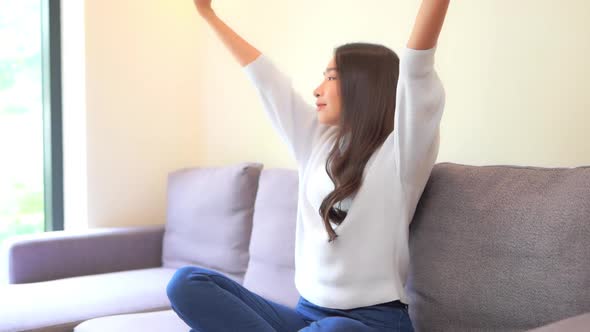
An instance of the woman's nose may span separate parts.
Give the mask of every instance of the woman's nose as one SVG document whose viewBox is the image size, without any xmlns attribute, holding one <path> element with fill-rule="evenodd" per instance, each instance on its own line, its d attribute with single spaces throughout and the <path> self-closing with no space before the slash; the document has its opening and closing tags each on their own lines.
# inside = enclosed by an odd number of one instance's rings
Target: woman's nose
<svg viewBox="0 0 590 332">
<path fill-rule="evenodd" d="M 314 97 L 318 98 L 320 95 L 318 92 L 318 89 L 315 89 L 313 92 Z"/>
</svg>

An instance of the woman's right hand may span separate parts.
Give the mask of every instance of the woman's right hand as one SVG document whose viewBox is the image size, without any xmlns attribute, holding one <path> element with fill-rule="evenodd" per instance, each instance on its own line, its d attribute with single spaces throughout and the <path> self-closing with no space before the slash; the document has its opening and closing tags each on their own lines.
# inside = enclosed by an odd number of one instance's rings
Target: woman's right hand
<svg viewBox="0 0 590 332">
<path fill-rule="evenodd" d="M 193 0 L 195 6 L 198 12 L 201 14 L 208 12 L 211 12 L 212 10 L 211 4 L 212 0 Z"/>
</svg>

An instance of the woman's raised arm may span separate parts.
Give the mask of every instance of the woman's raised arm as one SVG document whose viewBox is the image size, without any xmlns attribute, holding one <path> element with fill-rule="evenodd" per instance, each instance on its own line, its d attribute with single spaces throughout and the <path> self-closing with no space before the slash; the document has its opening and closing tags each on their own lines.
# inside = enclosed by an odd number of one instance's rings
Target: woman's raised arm
<svg viewBox="0 0 590 332">
<path fill-rule="evenodd" d="M 410 38 L 407 45 L 408 48 L 419 50 L 423 50 L 430 49 L 436 45 L 444 20 L 450 0 L 423 0 L 416 18 Z"/>
<path fill-rule="evenodd" d="M 291 78 L 280 70 L 271 59 L 267 57 L 243 39 L 223 22 L 215 13 L 211 7 L 211 0 L 193 0 L 198 12 L 209 24 L 242 67 L 243 71 L 253 84 L 257 91 L 266 113 L 272 125 L 282 139 L 287 145 L 292 157 L 296 160 L 300 167 L 305 167 L 315 143 L 328 128 L 318 122 L 315 108 L 304 100 L 304 98 L 293 89 Z"/>
<path fill-rule="evenodd" d="M 261 52 L 251 45 L 228 26 L 217 16 L 211 5 L 212 0 L 193 0 L 197 10 L 200 15 L 210 26 L 223 43 L 242 67 L 243 67 L 255 60 L 261 53 Z"/>
</svg>

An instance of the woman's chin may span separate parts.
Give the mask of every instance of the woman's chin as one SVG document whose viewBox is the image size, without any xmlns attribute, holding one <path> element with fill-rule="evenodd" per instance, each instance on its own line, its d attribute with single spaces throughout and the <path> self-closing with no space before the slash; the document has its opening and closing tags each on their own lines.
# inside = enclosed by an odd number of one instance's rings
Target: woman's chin
<svg viewBox="0 0 590 332">
<path fill-rule="evenodd" d="M 334 121 L 330 121 L 323 119 L 320 115 L 318 118 L 318 122 L 321 124 L 329 126 L 335 126 L 336 124 L 332 122 Z"/>
</svg>

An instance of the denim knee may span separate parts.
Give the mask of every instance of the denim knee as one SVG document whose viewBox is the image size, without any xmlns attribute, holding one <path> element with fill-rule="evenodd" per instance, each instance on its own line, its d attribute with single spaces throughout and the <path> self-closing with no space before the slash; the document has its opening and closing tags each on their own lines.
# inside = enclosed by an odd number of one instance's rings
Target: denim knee
<svg viewBox="0 0 590 332">
<path fill-rule="evenodd" d="M 189 286 L 194 292 L 195 282 L 200 281 L 194 278 L 195 274 L 209 275 L 215 272 L 204 268 L 193 266 L 185 266 L 180 268 L 176 271 L 167 285 L 166 290 L 167 295 L 172 304 L 177 303 L 179 298 L 186 296 L 190 293 Z M 204 282 L 208 278 L 203 278 Z"/>
</svg>

